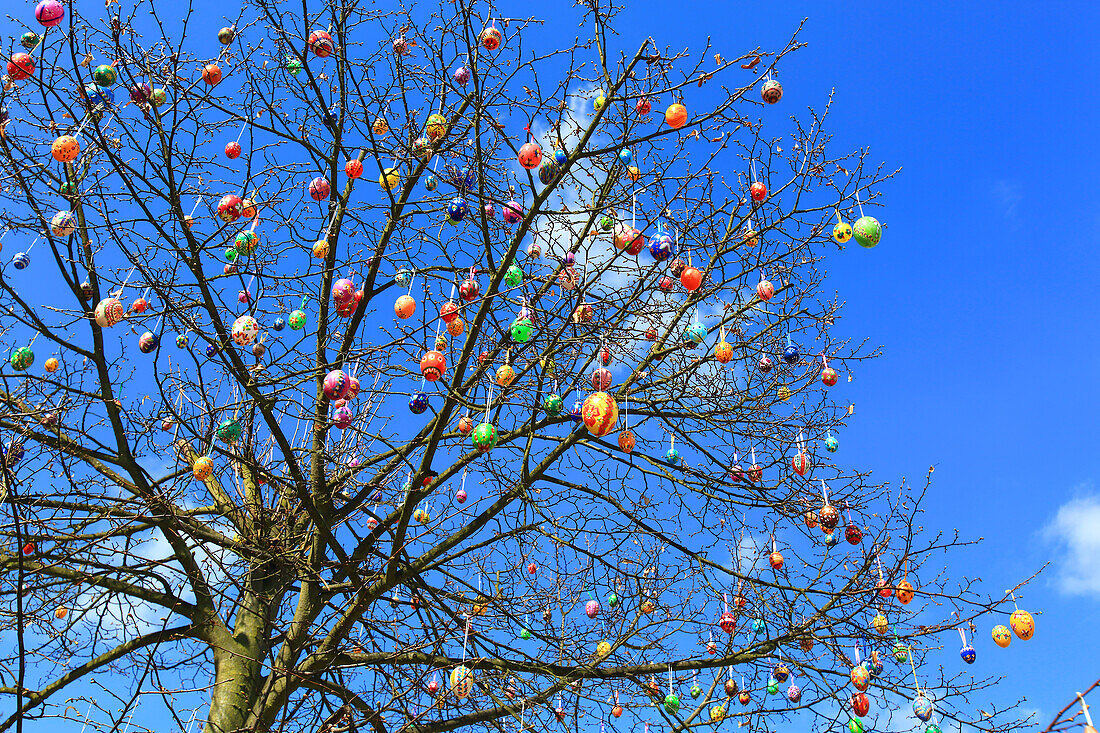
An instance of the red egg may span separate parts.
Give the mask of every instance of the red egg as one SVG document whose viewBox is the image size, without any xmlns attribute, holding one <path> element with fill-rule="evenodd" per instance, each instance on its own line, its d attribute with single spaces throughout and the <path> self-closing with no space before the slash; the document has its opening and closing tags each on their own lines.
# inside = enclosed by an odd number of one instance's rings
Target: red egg
<svg viewBox="0 0 1100 733">
<path fill-rule="evenodd" d="M 758 203 L 764 201 L 768 195 L 768 190 L 765 184 L 761 182 L 754 182 L 750 187 L 750 195 L 753 201 Z"/>
<path fill-rule="evenodd" d="M 359 178 L 363 171 L 363 165 L 358 159 L 350 159 L 345 164 L 345 172 L 350 178 L 355 179 Z"/>
<path fill-rule="evenodd" d="M 773 283 L 767 280 L 761 280 L 756 287 L 756 291 L 759 298 L 763 301 L 767 302 L 774 296 L 775 290 Z"/>
<path fill-rule="evenodd" d="M 846 528 L 845 533 L 845 537 L 849 544 L 856 545 L 860 543 L 862 539 L 862 532 L 855 524 L 849 524 Z"/>
<path fill-rule="evenodd" d="M 859 692 L 851 696 L 851 702 L 853 710 L 857 716 L 862 717 L 866 716 L 869 711 L 869 698 L 865 693 Z"/>
<path fill-rule="evenodd" d="M 769 565 L 775 570 L 781 570 L 784 564 L 784 559 L 780 552 L 772 552 L 769 556 Z"/>
<path fill-rule="evenodd" d="M 236 159 L 241 155 L 242 149 L 240 144 L 234 140 L 225 145 L 225 154 L 228 159 Z"/>
<path fill-rule="evenodd" d="M 838 380 L 838 372 L 830 367 L 825 367 L 821 373 L 821 380 L 824 385 L 830 387 L 835 385 Z"/>
<path fill-rule="evenodd" d="M 440 316 L 444 323 L 448 324 L 455 320 L 459 314 L 459 306 L 453 301 L 449 301 L 442 306 L 440 310 Z"/>
<path fill-rule="evenodd" d="M 635 109 L 638 114 L 642 116 L 650 115 L 651 109 L 651 104 L 649 100 L 643 97 L 637 101 Z"/>
<path fill-rule="evenodd" d="M 520 165 L 526 169 L 531 170 L 538 167 L 542 158 L 542 149 L 536 142 L 527 142 L 519 149 L 518 160 Z"/>
<path fill-rule="evenodd" d="M 693 292 L 701 286 L 703 279 L 703 271 L 691 266 L 686 267 L 681 275 L 681 283 L 689 292 Z"/>
<path fill-rule="evenodd" d="M 527 567 L 528 573 L 534 575 L 537 571 L 537 566 L 535 562 L 530 562 Z"/>
</svg>

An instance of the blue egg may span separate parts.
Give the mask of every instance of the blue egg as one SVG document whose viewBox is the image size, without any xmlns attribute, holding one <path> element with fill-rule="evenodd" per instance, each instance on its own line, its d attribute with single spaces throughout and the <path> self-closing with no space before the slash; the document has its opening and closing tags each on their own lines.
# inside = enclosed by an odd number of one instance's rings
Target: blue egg
<svg viewBox="0 0 1100 733">
<path fill-rule="evenodd" d="M 972 645 L 968 644 L 960 648 L 960 656 L 965 663 L 972 664 L 976 659 L 976 650 Z"/>
<path fill-rule="evenodd" d="M 286 323 L 284 319 L 280 317 L 276 319 L 273 325 L 274 330 L 278 332 L 278 331 L 282 331 L 285 327 Z"/>
<path fill-rule="evenodd" d="M 679 464 L 680 460 L 680 455 L 678 451 L 674 448 L 670 448 L 665 454 L 665 458 L 667 462 L 673 465 Z"/>
<path fill-rule="evenodd" d="M 582 400 L 576 400 L 570 412 L 570 418 L 575 422 L 581 422 Z"/>
<path fill-rule="evenodd" d="M 783 361 L 788 364 L 793 364 L 797 362 L 800 356 L 798 347 L 793 344 L 789 344 L 783 351 L 782 356 Z"/>
<path fill-rule="evenodd" d="M 383 497 L 382 491 L 379 489 L 374 492 L 371 500 L 375 502 L 381 502 Z"/>
<path fill-rule="evenodd" d="M 207 357 L 212 357 L 216 355 L 217 351 L 216 347 L 213 345 L 207 345 L 205 349 L 205 353 Z"/>
<path fill-rule="evenodd" d="M 837 545 L 839 541 L 839 538 L 836 533 L 830 532 L 824 536 L 824 541 L 827 547 L 833 547 Z"/>
<path fill-rule="evenodd" d="M 651 239 L 649 243 L 649 250 L 653 258 L 657 261 L 664 261 L 675 255 L 675 244 L 673 238 L 665 233 L 661 233 Z"/>
<path fill-rule="evenodd" d="M 568 161 L 568 156 L 566 152 L 561 149 L 557 149 L 554 154 L 554 158 L 558 165 L 563 165 Z"/>
<path fill-rule="evenodd" d="M 757 618 L 752 621 L 752 630 L 755 634 L 759 635 L 765 631 L 765 623 L 763 619 Z"/>
<path fill-rule="evenodd" d="M 436 190 L 438 185 L 438 181 L 434 175 L 430 174 L 425 178 L 425 188 L 430 192 Z"/>
<path fill-rule="evenodd" d="M 464 199 L 460 197 L 456 197 L 450 204 L 448 208 L 448 215 L 451 220 L 456 222 L 462 220 L 468 212 L 468 206 Z"/>
<path fill-rule="evenodd" d="M 833 436 L 828 436 L 825 442 L 825 446 L 827 451 L 832 453 L 837 451 L 839 447 L 839 441 Z"/>
<path fill-rule="evenodd" d="M 697 344 L 703 342 L 707 334 L 707 330 L 704 325 L 698 322 L 694 322 L 690 326 L 685 334 L 685 337 L 692 342 Z"/>
<path fill-rule="evenodd" d="M 115 94 L 113 90 L 93 83 L 90 83 L 84 86 L 84 92 L 89 104 L 94 108 L 101 107 L 105 107 L 114 102 Z"/>
<path fill-rule="evenodd" d="M 429 403 L 428 395 L 423 392 L 417 392 L 409 399 L 409 408 L 412 413 L 417 414 L 422 414 L 427 410 Z"/>
<path fill-rule="evenodd" d="M 623 166 L 629 166 L 632 162 L 633 158 L 631 150 L 625 148 L 619 151 L 618 156 L 619 160 Z"/>
<path fill-rule="evenodd" d="M 8 450 L 0 446 L 0 455 L 2 455 L 5 463 L 11 467 L 21 461 L 25 455 L 25 451 L 21 443 L 15 443 Z"/>
<path fill-rule="evenodd" d="M 14 266 L 17 270 L 22 270 L 29 266 L 30 260 L 29 255 L 24 252 L 17 253 L 12 261 Z"/>
</svg>

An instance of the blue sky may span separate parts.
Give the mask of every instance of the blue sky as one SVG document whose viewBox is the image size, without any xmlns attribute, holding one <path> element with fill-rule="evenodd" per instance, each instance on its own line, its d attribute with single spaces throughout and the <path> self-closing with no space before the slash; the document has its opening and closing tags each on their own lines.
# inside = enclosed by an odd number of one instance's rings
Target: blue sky
<svg viewBox="0 0 1100 733">
<path fill-rule="evenodd" d="M 1006 675 L 997 691 L 973 700 L 978 707 L 1025 698 L 1041 724 L 1095 678 L 1095 605 L 1100 593 L 1100 505 L 1091 449 L 1096 445 L 1100 340 L 1088 303 L 1097 301 L 1100 267 L 1092 256 L 1100 231 L 1091 140 L 1100 103 L 1094 82 L 1100 48 L 1092 38 L 1100 10 L 1086 3 L 907 4 L 893 3 L 661 3 L 632 0 L 617 25 L 621 47 L 632 50 L 648 35 L 662 45 L 698 47 L 715 28 L 714 50 L 732 56 L 752 47 L 779 48 L 804 16 L 809 18 L 801 37 L 810 47 L 790 56 L 781 70 L 783 115 L 823 104 L 831 88 L 837 92 L 830 124 L 837 149 L 870 145 L 874 159 L 905 168 L 884 190 L 887 206 L 876 214 L 888 226 L 881 246 L 870 252 L 854 246 L 830 258 L 829 284 L 847 304 L 841 324 L 845 333 L 885 345 L 885 356 L 858 371 L 854 382 L 842 384 L 856 406 L 855 419 L 843 434 L 839 460 L 894 483 L 904 476 L 920 482 L 931 464 L 936 466 L 934 486 L 926 502 L 925 527 L 986 540 L 952 557 L 952 576 L 980 577 L 988 591 L 996 594 L 1050 561 L 1051 566 L 1024 591 L 1022 606 L 1037 614 L 1036 638 L 999 650 L 989 639 L 987 623 L 978 634 L 978 664 Z M 555 23 L 553 5 L 534 9 L 550 20 L 543 33 L 577 34 L 572 22 Z M 957 667 L 958 638 L 945 636 L 944 665 Z M 529 11 L 501 6 L 506 15 Z"/>
</svg>

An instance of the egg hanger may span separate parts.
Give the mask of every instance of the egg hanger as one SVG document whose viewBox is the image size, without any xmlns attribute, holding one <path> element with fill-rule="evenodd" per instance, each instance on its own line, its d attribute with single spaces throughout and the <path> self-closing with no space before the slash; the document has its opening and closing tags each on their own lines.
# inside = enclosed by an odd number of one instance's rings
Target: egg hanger
<svg viewBox="0 0 1100 733">
<path fill-rule="evenodd" d="M 1080 701 L 1083 714 L 1086 720 L 1086 726 L 1085 733 L 1093 733 L 1095 730 L 1089 709 L 1089 707 L 1084 698 L 1083 694 L 1077 691 L 1076 696 Z"/>
</svg>

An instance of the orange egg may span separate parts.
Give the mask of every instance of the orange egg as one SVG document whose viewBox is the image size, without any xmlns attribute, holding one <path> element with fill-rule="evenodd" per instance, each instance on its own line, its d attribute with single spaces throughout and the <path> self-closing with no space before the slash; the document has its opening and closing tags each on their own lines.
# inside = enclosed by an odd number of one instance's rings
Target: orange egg
<svg viewBox="0 0 1100 733">
<path fill-rule="evenodd" d="M 64 135 L 59 137 L 52 143 L 51 152 L 54 159 L 60 162 L 70 162 L 74 160 L 78 157 L 80 150 L 80 145 L 77 139 L 70 135 Z"/>
<path fill-rule="evenodd" d="M 703 274 L 701 270 L 691 266 L 687 266 L 681 274 L 681 283 L 690 293 L 696 290 L 701 286 L 703 279 Z"/>
<path fill-rule="evenodd" d="M 1010 625 L 1012 630 L 1018 638 L 1025 641 L 1032 638 L 1035 629 L 1034 620 L 1031 614 L 1024 610 L 1016 609 L 1010 616 Z"/>
<path fill-rule="evenodd" d="M 460 317 L 454 319 L 447 324 L 447 332 L 453 337 L 460 336 L 464 331 L 464 320 Z"/>
<path fill-rule="evenodd" d="M 59 367 L 59 359 L 51 357 L 45 361 L 44 366 L 46 372 L 51 373 L 56 372 Z"/>
<path fill-rule="evenodd" d="M 914 587 L 908 580 L 902 580 L 897 584 L 896 591 L 896 597 L 901 604 L 905 605 L 911 602 L 914 597 Z"/>
<path fill-rule="evenodd" d="M 687 111 L 685 106 L 679 103 L 674 103 L 667 108 L 665 115 L 665 120 L 668 125 L 674 129 L 679 129 L 684 126 L 687 120 Z"/>
<path fill-rule="evenodd" d="M 211 86 L 217 85 L 222 79 L 222 73 L 219 66 L 216 64 L 212 63 L 204 66 L 202 73 L 202 80 Z"/>
<path fill-rule="evenodd" d="M 416 301 L 409 295 L 401 295 L 396 301 L 394 307 L 395 313 L 399 319 L 407 319 L 416 313 Z"/>
</svg>

